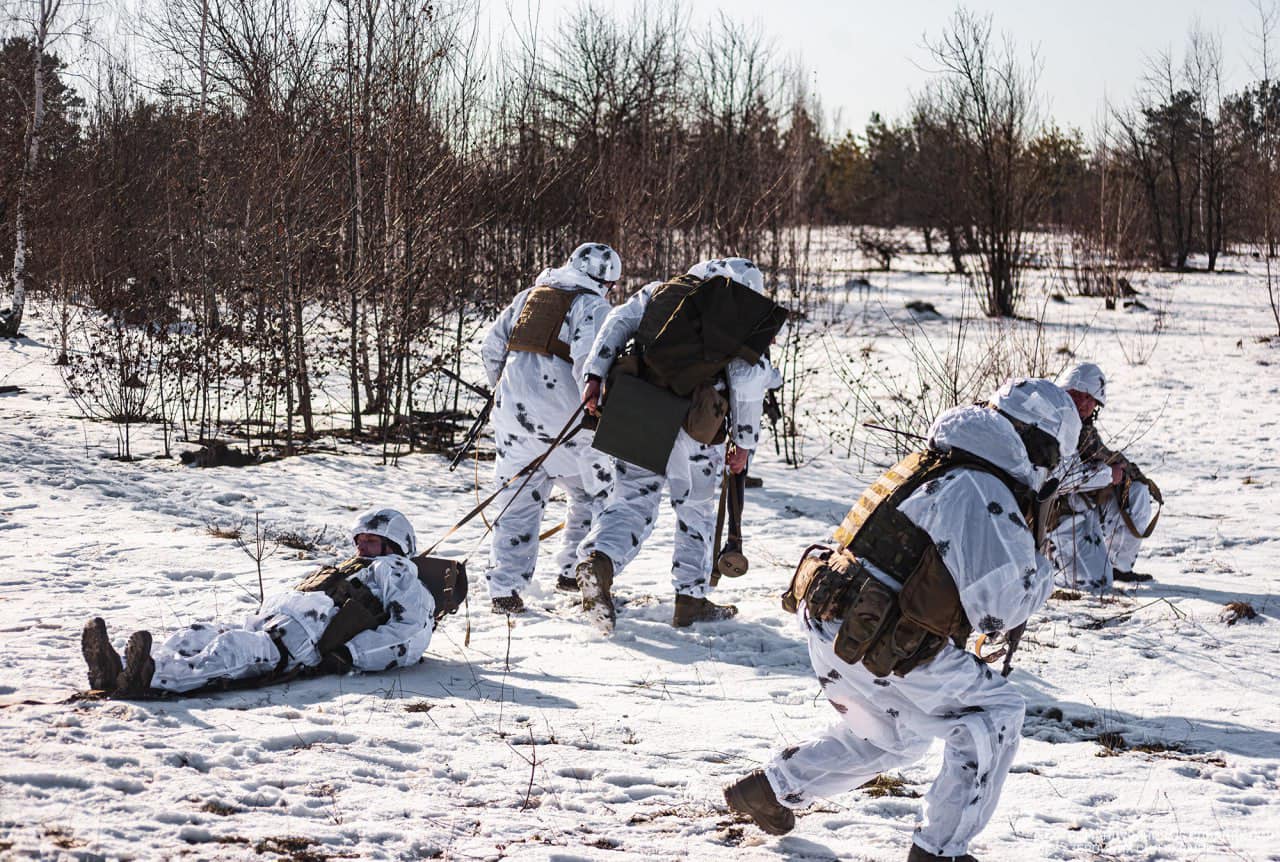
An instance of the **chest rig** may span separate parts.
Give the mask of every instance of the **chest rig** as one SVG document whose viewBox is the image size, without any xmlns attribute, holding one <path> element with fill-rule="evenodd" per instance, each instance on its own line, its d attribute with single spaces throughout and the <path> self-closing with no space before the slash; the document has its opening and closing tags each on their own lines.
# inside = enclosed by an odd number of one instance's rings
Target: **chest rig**
<svg viewBox="0 0 1280 862">
<path fill-rule="evenodd" d="M 569 311 L 578 296 L 593 292 L 587 289 L 563 290 L 550 286 L 539 286 L 530 291 L 509 337 L 507 347 L 509 351 L 526 352 L 555 357 L 572 364 L 570 345 L 558 336 Z"/>
<path fill-rule="evenodd" d="M 1000 478 L 1020 501 L 1026 497 L 1025 489 L 989 463 L 959 451 L 944 453 L 929 451 L 913 453 L 893 466 L 860 496 L 835 532 L 836 547 L 817 545 L 806 549 L 783 601 L 783 608 L 794 613 L 804 601 L 808 619 L 841 623 L 834 645 L 835 653 L 848 664 L 862 663 L 874 676 L 903 675 L 934 658 L 949 640 L 962 649 L 972 631 L 953 579 L 931 537 L 897 508 L 919 488 L 960 467 L 980 470 Z M 871 574 L 863 563 L 870 563 L 896 583 L 897 591 Z"/>
</svg>

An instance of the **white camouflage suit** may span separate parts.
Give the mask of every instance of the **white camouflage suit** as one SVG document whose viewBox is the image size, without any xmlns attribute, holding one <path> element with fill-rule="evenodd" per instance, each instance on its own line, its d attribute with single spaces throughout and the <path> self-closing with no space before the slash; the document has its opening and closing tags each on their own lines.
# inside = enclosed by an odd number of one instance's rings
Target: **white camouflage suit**
<svg viewBox="0 0 1280 862">
<path fill-rule="evenodd" d="M 1053 559 L 1057 568 L 1056 583 L 1063 588 L 1100 592 L 1112 587 L 1114 570 L 1132 571 L 1142 542 L 1128 527 L 1121 513 L 1118 487 L 1099 506 L 1096 493 L 1112 484 L 1111 465 L 1098 461 L 1085 462 L 1075 453 L 1063 484 L 1063 494 L 1059 501 L 1061 519 L 1049 536 Z M 1140 531 L 1150 523 L 1153 512 L 1153 500 L 1146 485 L 1140 482 L 1131 482 L 1128 493 L 1128 513 Z"/>
<path fill-rule="evenodd" d="M 546 450 L 582 402 L 580 383 L 591 345 L 610 308 L 604 296 L 605 287 L 572 266 L 573 258 L 563 267 L 545 270 L 535 281 L 535 286 L 591 291 L 575 298 L 559 335 L 569 346 L 573 366 L 559 358 L 522 351 L 507 351 L 507 344 L 532 287 L 518 294 L 496 319 L 481 348 L 487 378 L 496 391 L 492 420 L 496 446 L 494 485 L 502 485 Z M 576 548 L 603 507 L 613 478 L 612 459 L 591 447 L 592 433 L 584 429 L 556 448 L 517 495 L 524 478 L 516 481 L 494 501 L 494 511 L 503 512 L 494 526 L 486 577 L 491 598 L 521 594 L 532 580 L 538 551 L 540 524 L 553 485 L 565 491 L 568 502 L 560 549 L 556 561 L 560 574 L 571 578 L 578 559 Z"/>
<path fill-rule="evenodd" d="M 192 624 L 151 649 L 155 668 L 151 687 L 178 693 L 194 690 L 216 680 L 241 680 L 320 664 L 321 658 L 315 647 L 338 608 L 325 593 L 291 591 L 268 598 L 260 612 L 249 616 L 239 625 L 213 622 Z M 418 577 L 416 567 L 406 556 L 390 554 L 372 559 L 367 567 L 356 575 L 380 601 L 392 618 L 380 627 L 359 633 L 346 643 L 355 671 L 380 671 L 415 663 L 422 657 L 432 636 L 435 601 Z M 290 656 L 283 666 L 273 635 L 283 643 Z"/>
<path fill-rule="evenodd" d="M 856 788 L 882 772 L 911 764 L 925 755 L 935 738 L 944 740 L 943 768 L 925 797 L 923 820 L 913 840 L 924 850 L 943 857 L 960 856 L 992 817 L 1019 743 L 1025 708 L 1024 699 L 1000 674 L 971 654 L 948 643 L 934 659 L 902 676 L 875 677 L 861 664 L 849 665 L 835 655 L 833 645 L 840 624 L 808 620 L 803 602 L 797 616 L 807 635 L 811 660 L 823 692 L 842 719 L 818 738 L 784 750 L 764 771 L 780 803 L 794 809 Z M 1033 536 L 1006 484 L 989 473 L 958 467 L 918 488 L 898 509 L 929 534 L 956 583 L 967 618 L 978 632 L 1006 631 L 1022 624 L 1046 599 L 1053 584 L 1052 564 L 1036 552 Z M 981 457 L 1036 489 L 1044 473 L 1030 464 L 1022 442 L 1010 424 L 992 410 L 964 406 L 942 415 L 930 433 L 930 445 L 945 451 L 954 447 Z M 870 565 L 872 573 L 895 589 L 897 584 Z"/>
<path fill-rule="evenodd" d="M 711 591 L 710 578 L 719 487 L 724 470 L 725 446 L 696 442 L 683 428 L 679 430 L 663 476 L 634 465 L 612 458 L 616 475 L 606 506 L 578 550 L 583 559 L 592 551 L 603 551 L 613 563 L 615 576 L 634 559 L 656 523 L 664 484 L 668 489 L 670 501 L 677 523 L 672 552 L 672 581 L 676 594 L 702 598 Z M 750 453 L 759 442 L 763 399 L 776 374 L 766 358 L 753 364 L 734 358 L 726 368 L 730 393 L 729 417 L 732 443 Z M 648 284 L 609 314 L 596 337 L 585 372 L 606 379 L 611 366 L 637 332 L 653 291 L 661 282 Z M 703 262 L 689 271 L 702 278 L 723 273 L 760 292 L 764 282 L 759 270 L 742 258 L 730 258 L 747 266 L 731 270 L 724 260 Z"/>
<path fill-rule="evenodd" d="M 1132 572 L 1142 540 L 1127 527 L 1120 506 L 1123 486 L 1117 486 L 1099 502 L 1098 492 L 1112 485 L 1112 463 L 1124 465 L 1125 459 L 1104 446 L 1095 423 L 1096 409 L 1105 406 L 1107 399 L 1107 378 L 1096 363 L 1082 362 L 1065 375 L 1061 386 L 1076 397 L 1087 396 L 1094 400 L 1095 412 L 1083 425 L 1078 445 L 1066 467 L 1058 501 L 1060 521 L 1049 537 L 1049 550 L 1058 569 L 1057 582 L 1061 587 L 1099 592 L 1112 586 L 1115 570 Z M 1153 500 L 1145 482 L 1128 482 L 1127 507 L 1130 518 L 1139 530 L 1146 530 L 1152 518 Z"/>
</svg>

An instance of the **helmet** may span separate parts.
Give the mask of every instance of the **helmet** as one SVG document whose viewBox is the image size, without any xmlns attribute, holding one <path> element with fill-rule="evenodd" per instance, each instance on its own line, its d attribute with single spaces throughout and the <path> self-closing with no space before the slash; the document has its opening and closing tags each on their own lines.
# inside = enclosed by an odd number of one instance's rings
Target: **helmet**
<svg viewBox="0 0 1280 862">
<path fill-rule="evenodd" d="M 584 243 L 573 250 L 564 268 L 579 272 L 599 284 L 616 282 L 621 276 L 621 260 L 617 252 L 608 245 L 600 243 Z"/>
<path fill-rule="evenodd" d="M 697 264 L 689 270 L 689 274 L 705 279 L 719 275 L 723 275 L 732 280 L 748 287 L 760 294 L 764 294 L 764 279 L 761 270 L 749 259 L 741 257 L 731 257 L 727 258 L 707 260 Z"/>
<path fill-rule="evenodd" d="M 990 405 L 1012 423 L 1027 451 L 1028 458 L 1034 466 L 1051 473 L 1069 452 L 1075 452 L 1081 427 L 1079 415 L 1069 395 L 1060 387 L 1048 380 L 1040 378 L 1015 378 L 1006 382 L 991 400 Z"/>
<path fill-rule="evenodd" d="M 416 552 L 416 536 L 412 526 L 404 515 L 394 508 L 370 509 L 358 517 L 350 531 L 352 539 L 363 533 L 376 535 L 394 544 L 404 556 L 413 556 Z"/>
<path fill-rule="evenodd" d="M 1068 374 L 1062 386 L 1063 389 L 1086 393 L 1093 397 L 1100 406 L 1104 406 L 1106 399 L 1106 379 L 1100 367 L 1093 363 L 1082 363 L 1073 368 Z"/>
</svg>

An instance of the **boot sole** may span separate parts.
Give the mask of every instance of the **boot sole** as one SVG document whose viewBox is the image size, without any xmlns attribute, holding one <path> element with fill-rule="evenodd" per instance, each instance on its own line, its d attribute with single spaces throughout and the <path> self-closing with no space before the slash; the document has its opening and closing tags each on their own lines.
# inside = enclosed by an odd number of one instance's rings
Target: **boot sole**
<svg viewBox="0 0 1280 862">
<path fill-rule="evenodd" d="M 612 600 L 600 586 L 594 573 L 585 567 L 578 575 L 578 582 L 582 597 L 582 610 L 592 624 L 606 634 L 611 634 L 615 628 L 616 612 L 612 606 Z"/>
<path fill-rule="evenodd" d="M 150 654 L 153 639 L 146 631 L 132 634 L 126 646 L 125 664 L 117 680 L 117 690 L 124 694 L 141 694 L 149 689 L 154 670 L 154 662 Z"/>
<path fill-rule="evenodd" d="M 104 621 L 99 618 L 94 618 L 85 624 L 82 634 L 82 653 L 89 669 L 89 680 L 92 690 L 111 691 L 124 667 L 119 655 L 110 644 Z"/>
</svg>

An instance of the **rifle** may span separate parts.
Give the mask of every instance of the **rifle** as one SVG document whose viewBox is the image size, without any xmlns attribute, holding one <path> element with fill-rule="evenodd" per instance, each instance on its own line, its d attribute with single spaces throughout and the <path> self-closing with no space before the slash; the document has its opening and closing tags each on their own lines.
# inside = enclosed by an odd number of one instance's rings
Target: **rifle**
<svg viewBox="0 0 1280 862">
<path fill-rule="evenodd" d="M 452 457 L 448 471 L 453 472 L 467 455 L 474 447 L 479 436 L 488 422 L 494 403 L 494 394 L 487 388 L 470 383 L 449 369 L 442 366 L 439 370 L 454 381 L 486 399 L 485 404 L 478 413 L 473 423 L 467 433 L 461 445 Z"/>
</svg>

